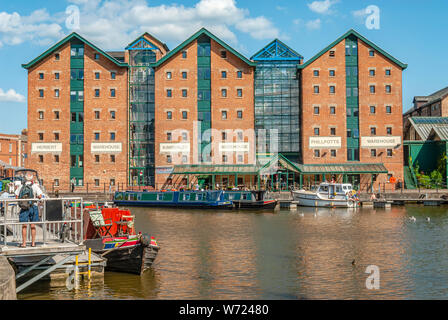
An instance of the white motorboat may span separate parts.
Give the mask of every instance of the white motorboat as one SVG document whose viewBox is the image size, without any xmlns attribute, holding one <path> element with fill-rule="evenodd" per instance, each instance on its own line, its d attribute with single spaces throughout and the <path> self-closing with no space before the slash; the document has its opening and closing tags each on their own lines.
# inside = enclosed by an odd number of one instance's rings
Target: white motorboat
<svg viewBox="0 0 448 320">
<path fill-rule="evenodd" d="M 318 207 L 333 207 L 352 208 L 358 206 L 358 200 L 353 195 L 353 189 L 351 184 L 347 183 L 335 183 L 323 182 L 318 186 L 309 191 L 305 190 L 296 190 L 292 191 L 293 199 L 299 206 Z"/>
</svg>

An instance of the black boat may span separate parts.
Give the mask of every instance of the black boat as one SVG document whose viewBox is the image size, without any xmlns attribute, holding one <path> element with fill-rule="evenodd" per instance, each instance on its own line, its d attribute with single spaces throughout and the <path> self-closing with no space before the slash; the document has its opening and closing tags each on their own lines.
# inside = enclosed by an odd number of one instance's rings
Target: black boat
<svg viewBox="0 0 448 320">
<path fill-rule="evenodd" d="M 272 198 L 269 192 L 261 190 L 257 191 L 231 190 L 225 192 L 224 199 L 232 201 L 235 209 L 274 209 L 278 202 L 277 200 Z"/>
</svg>

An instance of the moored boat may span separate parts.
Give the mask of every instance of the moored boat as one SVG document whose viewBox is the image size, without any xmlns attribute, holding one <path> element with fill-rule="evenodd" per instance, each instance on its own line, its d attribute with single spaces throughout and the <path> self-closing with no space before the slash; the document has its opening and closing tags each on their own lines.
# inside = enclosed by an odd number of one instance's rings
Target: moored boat
<svg viewBox="0 0 448 320">
<path fill-rule="evenodd" d="M 213 191 L 207 190 L 203 191 L 195 190 L 188 190 L 184 191 L 152 191 L 134 192 L 130 191 L 122 192 L 116 192 L 114 195 L 114 204 L 118 205 L 127 206 L 156 207 L 168 207 L 191 208 L 211 208 L 215 209 L 220 208 L 232 208 L 232 201 L 226 200 L 224 196 L 224 191 L 219 190 Z"/>
<path fill-rule="evenodd" d="M 333 207 L 352 208 L 358 206 L 358 200 L 354 195 L 352 185 L 348 183 L 329 183 L 325 182 L 310 191 L 304 190 L 296 190 L 292 191 L 293 201 L 296 201 L 299 206 L 318 207 Z"/>
<path fill-rule="evenodd" d="M 151 267 L 155 259 L 160 248 L 154 238 L 147 235 L 136 234 L 134 228 L 134 219 L 129 210 L 121 210 L 118 208 L 104 208 L 100 211 L 96 210 L 85 210 L 84 219 L 87 223 L 84 244 L 94 252 L 107 259 L 106 270 L 111 271 L 136 274 L 140 274 L 150 267 Z"/>
<path fill-rule="evenodd" d="M 276 199 L 271 198 L 269 192 L 265 191 L 255 191 L 235 190 L 225 191 L 224 198 L 233 202 L 235 209 L 274 209 L 278 202 Z"/>
</svg>

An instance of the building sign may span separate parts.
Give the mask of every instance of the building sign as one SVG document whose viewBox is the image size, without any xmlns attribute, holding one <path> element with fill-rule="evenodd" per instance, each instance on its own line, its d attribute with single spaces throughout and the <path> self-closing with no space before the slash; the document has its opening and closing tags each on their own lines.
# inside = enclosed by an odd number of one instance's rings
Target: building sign
<svg viewBox="0 0 448 320">
<path fill-rule="evenodd" d="M 391 148 L 396 147 L 396 146 L 401 144 L 401 137 L 399 136 L 363 136 L 365 137 L 361 137 L 361 147 L 366 148 Z"/>
<path fill-rule="evenodd" d="M 240 143 L 219 143 L 219 152 L 249 152 L 250 148 L 249 143 L 247 142 L 242 142 Z"/>
<path fill-rule="evenodd" d="M 173 167 L 156 167 L 155 173 L 158 174 L 169 174 L 173 171 Z"/>
<path fill-rule="evenodd" d="M 31 152 L 34 153 L 58 153 L 62 152 L 62 143 L 32 143 L 32 148 Z"/>
<path fill-rule="evenodd" d="M 330 148 L 341 148 L 341 137 L 309 137 L 309 149 Z"/>
<path fill-rule="evenodd" d="M 91 153 L 121 153 L 122 151 L 122 143 L 91 143 Z"/>
<path fill-rule="evenodd" d="M 190 153 L 190 144 L 188 143 L 160 143 L 160 153 Z"/>
</svg>

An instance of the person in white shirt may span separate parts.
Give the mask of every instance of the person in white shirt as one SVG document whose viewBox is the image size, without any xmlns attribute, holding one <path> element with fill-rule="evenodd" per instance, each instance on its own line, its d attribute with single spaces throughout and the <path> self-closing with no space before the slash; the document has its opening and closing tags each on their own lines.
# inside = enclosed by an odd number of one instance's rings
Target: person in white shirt
<svg viewBox="0 0 448 320">
<path fill-rule="evenodd" d="M 23 198 L 22 189 L 26 187 L 24 191 L 31 189 L 33 195 L 28 197 L 32 199 L 35 198 L 41 199 L 43 195 L 42 191 L 38 185 L 33 183 L 33 178 L 32 174 L 28 173 L 25 178 L 26 178 L 25 184 L 18 187 L 15 192 L 16 198 Z M 19 215 L 19 222 L 35 222 L 39 221 L 39 214 L 37 205 L 35 203 L 31 203 L 28 209 L 21 208 Z M 22 243 L 19 247 L 26 248 L 26 241 L 27 225 L 22 225 Z M 31 230 L 32 242 L 31 246 L 35 248 L 36 229 L 34 224 L 30 225 Z"/>
</svg>

